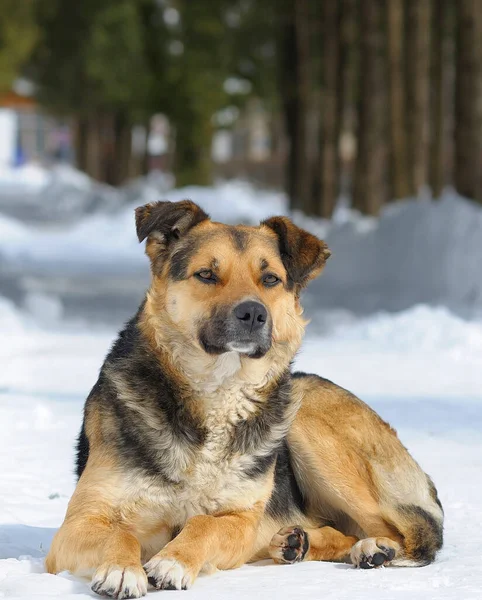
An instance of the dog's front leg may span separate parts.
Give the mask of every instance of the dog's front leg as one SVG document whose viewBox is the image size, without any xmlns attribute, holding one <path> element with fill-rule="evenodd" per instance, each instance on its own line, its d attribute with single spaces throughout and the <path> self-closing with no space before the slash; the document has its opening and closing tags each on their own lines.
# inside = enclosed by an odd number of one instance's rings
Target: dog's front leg
<svg viewBox="0 0 482 600">
<path fill-rule="evenodd" d="M 47 571 L 52 574 L 67 570 L 75 574 L 93 571 L 92 590 L 101 595 L 119 599 L 139 598 L 147 593 L 147 583 L 146 576 L 142 568 L 140 544 L 134 535 L 103 514 L 87 515 L 67 519 L 55 536 L 46 561 Z"/>
<path fill-rule="evenodd" d="M 236 568 L 247 562 L 252 554 L 258 528 L 264 509 L 265 503 L 259 502 L 250 510 L 228 513 L 215 516 L 209 515 L 199 515 L 189 519 L 180 534 L 146 564 L 145 569 L 150 583 L 158 589 L 185 589 L 189 588 L 203 567 L 222 569 Z"/>
</svg>

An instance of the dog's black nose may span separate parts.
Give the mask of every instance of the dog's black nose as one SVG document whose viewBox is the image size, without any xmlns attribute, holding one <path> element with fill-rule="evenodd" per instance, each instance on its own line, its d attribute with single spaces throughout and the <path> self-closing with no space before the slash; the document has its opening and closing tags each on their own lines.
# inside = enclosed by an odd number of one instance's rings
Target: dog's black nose
<svg viewBox="0 0 482 600">
<path fill-rule="evenodd" d="M 261 303 L 253 301 L 247 301 L 240 304 L 233 310 L 236 317 L 242 324 L 245 329 L 251 332 L 261 329 L 266 323 L 268 314 L 266 308 Z"/>
</svg>

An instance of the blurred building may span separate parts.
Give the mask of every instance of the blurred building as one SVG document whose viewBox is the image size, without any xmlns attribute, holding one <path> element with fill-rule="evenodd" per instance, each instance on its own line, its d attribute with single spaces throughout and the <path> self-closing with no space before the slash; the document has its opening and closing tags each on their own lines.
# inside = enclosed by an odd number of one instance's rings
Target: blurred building
<svg viewBox="0 0 482 600">
<path fill-rule="evenodd" d="M 33 90 L 28 82 L 20 81 L 8 92 L 0 95 L 0 166 L 18 166 L 26 162 L 38 161 L 43 163 L 54 162 L 69 162 L 73 160 L 71 127 L 69 122 L 54 118 L 42 111 L 32 95 Z"/>
</svg>

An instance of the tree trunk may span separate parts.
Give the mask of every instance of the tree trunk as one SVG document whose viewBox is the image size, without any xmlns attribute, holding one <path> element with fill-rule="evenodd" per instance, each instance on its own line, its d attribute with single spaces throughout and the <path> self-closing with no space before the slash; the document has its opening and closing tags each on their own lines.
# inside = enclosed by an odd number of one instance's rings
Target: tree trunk
<svg viewBox="0 0 482 600">
<path fill-rule="evenodd" d="M 433 0 L 432 55 L 431 117 L 430 185 L 434 199 L 440 197 L 444 187 L 448 183 L 447 172 L 448 161 L 447 156 L 447 139 L 448 113 L 450 112 L 448 82 L 449 66 L 452 60 L 450 44 L 449 9 L 449 0 Z"/>
<path fill-rule="evenodd" d="M 88 123 L 87 119 L 82 117 L 78 117 L 76 124 L 75 133 L 75 162 L 78 169 L 82 171 L 86 171 L 87 155 L 87 143 L 88 127 Z"/>
<path fill-rule="evenodd" d="M 387 91 L 386 86 L 387 76 L 386 53 L 384 30 L 386 4 L 385 0 L 363 0 L 361 7 L 361 20 L 360 84 L 358 144 L 353 203 L 354 207 L 369 215 L 377 215 L 387 198 L 386 174 L 387 170 Z"/>
<path fill-rule="evenodd" d="M 408 0 L 407 43 L 407 106 L 409 139 L 408 148 L 408 161 L 413 193 L 419 195 L 428 182 L 429 148 L 430 141 L 429 132 L 430 86 L 430 62 L 431 0 Z"/>
<path fill-rule="evenodd" d="M 297 120 L 298 124 L 296 148 L 297 148 L 296 156 L 298 177 L 295 192 L 302 210 L 309 211 L 311 202 L 311 173 L 310 164 L 307 156 L 308 136 L 308 116 L 310 108 L 310 91 L 311 85 L 310 62 L 310 33 L 309 0 L 295 0 L 294 4 L 295 12 L 295 38 L 297 61 L 297 79 L 299 100 Z"/>
<path fill-rule="evenodd" d="M 111 185 L 115 185 L 115 155 L 116 149 L 115 145 L 114 122 L 114 116 L 111 114 L 103 114 L 98 120 L 97 130 L 99 147 L 100 163 L 100 175 L 96 178 L 105 183 Z"/>
<path fill-rule="evenodd" d="M 412 189 L 408 167 L 405 91 L 404 80 L 404 47 L 405 17 L 403 0 L 389 0 L 387 4 L 388 18 L 388 44 L 389 66 L 390 112 L 390 150 L 391 166 L 390 170 L 391 178 L 390 195 L 391 199 L 405 198 L 411 194 Z"/>
<path fill-rule="evenodd" d="M 324 1 L 323 8 L 323 77 L 322 115 L 321 124 L 321 187 L 317 213 L 328 219 L 332 217 L 339 191 L 339 159 L 338 150 L 340 123 L 339 71 L 340 67 L 340 17 L 339 2 Z"/>
<path fill-rule="evenodd" d="M 456 82 L 455 105 L 455 185 L 458 192 L 464 196 L 482 202 L 481 178 L 480 173 L 482 137 L 482 71 L 481 51 L 482 33 L 482 16 L 480 0 L 458 0 L 456 6 Z"/>
<path fill-rule="evenodd" d="M 149 143 L 149 139 L 151 124 L 150 120 L 148 119 L 145 124 L 146 135 L 144 151 L 142 155 L 141 164 L 141 168 L 140 175 L 145 176 L 150 172 L 150 162 Z"/>
<path fill-rule="evenodd" d="M 339 78 L 339 100 L 338 104 L 340 128 L 339 139 L 339 168 L 340 194 L 351 198 L 353 186 L 353 172 L 355 149 L 357 106 L 359 39 L 358 41 L 359 25 L 358 0 L 342 0 L 341 9 L 341 23 L 340 27 L 341 39 Z"/>
<path fill-rule="evenodd" d="M 118 186 L 125 182 L 129 177 L 129 169 L 132 147 L 132 128 L 125 114 L 119 113 L 114 118 L 114 162 L 112 170 L 112 185 Z"/>
<path fill-rule="evenodd" d="M 98 181 L 105 181 L 102 157 L 101 154 L 101 141 L 102 135 L 100 118 L 96 115 L 89 115 L 87 121 L 85 147 L 85 172 L 92 178 Z"/>
<path fill-rule="evenodd" d="M 176 135 L 175 142 L 174 173 L 175 172 L 177 186 L 196 185 L 209 185 L 211 182 L 211 149 L 212 131 L 210 121 L 206 119 L 200 120 L 198 116 L 194 115 L 191 116 L 185 115 L 185 119 L 175 124 Z"/>
<path fill-rule="evenodd" d="M 280 93 L 282 98 L 286 133 L 289 141 L 286 188 L 290 202 L 290 209 L 309 210 L 311 202 L 311 170 L 306 156 L 307 142 L 307 117 L 309 109 L 310 83 L 309 60 L 309 20 L 307 0 L 288 0 L 283 6 L 287 9 L 280 15 L 280 36 L 278 48 Z"/>
</svg>

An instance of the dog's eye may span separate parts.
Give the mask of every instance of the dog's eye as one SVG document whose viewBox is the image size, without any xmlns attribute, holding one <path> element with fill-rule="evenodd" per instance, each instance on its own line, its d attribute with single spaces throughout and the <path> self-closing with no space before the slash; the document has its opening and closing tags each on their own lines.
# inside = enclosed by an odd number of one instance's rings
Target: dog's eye
<svg viewBox="0 0 482 600">
<path fill-rule="evenodd" d="M 267 287 L 272 287 L 276 285 L 280 282 L 280 280 L 276 275 L 272 274 L 265 274 L 262 279 L 263 284 Z"/>
<path fill-rule="evenodd" d="M 216 283 L 216 277 L 212 270 L 204 269 L 194 274 L 196 278 L 204 283 L 210 283 L 208 284 Z"/>
</svg>

